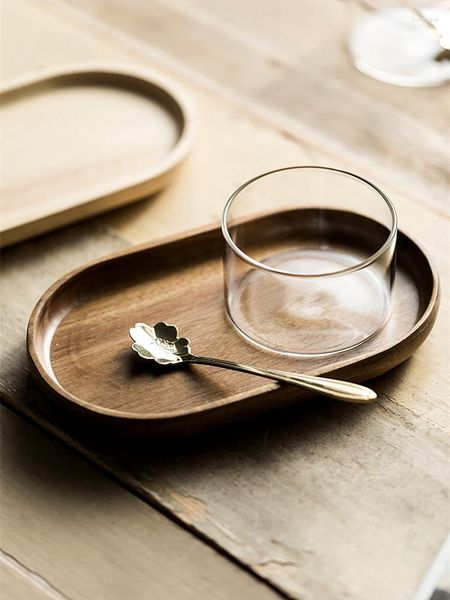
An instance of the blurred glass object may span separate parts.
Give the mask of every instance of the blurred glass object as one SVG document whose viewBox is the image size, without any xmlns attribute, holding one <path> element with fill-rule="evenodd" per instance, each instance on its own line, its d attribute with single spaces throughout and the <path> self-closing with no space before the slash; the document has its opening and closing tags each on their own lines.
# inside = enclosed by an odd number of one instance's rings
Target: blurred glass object
<svg viewBox="0 0 450 600">
<path fill-rule="evenodd" d="M 362 72 L 376 79 L 392 84 L 411 87 L 423 87 L 440 85 L 450 81 L 450 2 L 431 1 L 395 2 L 384 0 L 351 0 L 351 29 L 348 39 L 348 48 L 354 64 Z"/>
</svg>

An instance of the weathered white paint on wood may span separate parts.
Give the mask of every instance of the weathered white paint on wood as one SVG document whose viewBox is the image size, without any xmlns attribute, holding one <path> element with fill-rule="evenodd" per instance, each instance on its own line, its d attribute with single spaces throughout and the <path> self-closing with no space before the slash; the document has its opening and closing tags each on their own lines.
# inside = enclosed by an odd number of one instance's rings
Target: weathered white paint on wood
<svg viewBox="0 0 450 600">
<path fill-rule="evenodd" d="M 76 455 L 23 419 L 2 407 L 1 412 L 2 455 L 2 498 L 0 510 L 1 538 L 5 578 L 1 576 L 2 598 L 16 600 L 48 597 L 57 600 L 69 598 L 122 599 L 127 598 L 165 600 L 169 598 L 191 599 L 206 598 L 226 600 L 230 598 L 261 600 L 278 598 L 277 594 L 186 531 L 103 475 Z"/>
<path fill-rule="evenodd" d="M 133 487 L 150 502 L 157 503 L 295 598 L 340 597 L 367 599 L 411 597 L 423 579 L 446 533 L 448 504 L 448 390 L 446 359 L 448 352 L 448 226 L 427 197 L 422 202 L 399 169 L 396 176 L 379 162 L 379 180 L 399 208 L 401 228 L 424 244 L 436 262 L 444 280 L 443 308 L 438 324 L 423 348 L 406 364 L 373 384 L 382 393 L 378 404 L 369 408 L 338 405 L 328 402 L 310 404 L 222 432 L 171 446 L 133 448 L 130 444 L 116 449 L 72 439 L 80 451 Z M 171 188 L 154 198 L 109 216 L 92 229 L 88 224 L 5 251 L 3 311 L 6 325 L 3 383 L 14 406 L 46 425 L 53 419 L 43 398 L 27 375 L 23 341 L 26 319 L 37 297 L 58 274 L 94 255 L 133 241 L 142 241 L 218 219 L 225 196 L 247 177 L 270 166 L 315 160 L 324 165 L 336 160 L 320 146 L 269 126 L 232 101 L 221 101 L 217 92 L 203 92 L 183 81 L 198 108 L 203 123 L 198 147 Z M 130 53 L 109 42 L 115 37 L 97 30 L 93 38 L 70 13 L 53 6 L 47 16 L 41 4 L 14 5 L 15 16 L 31 40 L 33 31 L 44 32 L 45 44 L 21 47 L 17 52 L 15 68 L 49 62 L 65 39 L 64 49 L 56 57 L 61 61 L 95 56 L 145 60 L 145 54 L 136 48 Z M 144 22 L 149 49 L 156 38 Z M 350 166 L 351 152 L 345 152 L 340 166 Z M 64 423 L 50 425 L 64 438 Z M 31 9 L 37 14 L 26 20 Z M 187 60 L 185 50 L 179 61 Z"/>
</svg>

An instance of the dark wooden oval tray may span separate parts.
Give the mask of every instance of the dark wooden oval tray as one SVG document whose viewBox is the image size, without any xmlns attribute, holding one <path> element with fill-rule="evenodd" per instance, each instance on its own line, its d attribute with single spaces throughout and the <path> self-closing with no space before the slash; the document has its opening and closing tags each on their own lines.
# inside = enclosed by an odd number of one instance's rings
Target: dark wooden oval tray
<svg viewBox="0 0 450 600">
<path fill-rule="evenodd" d="M 203 366 L 159 367 L 141 359 L 131 350 L 128 329 L 137 322 L 155 323 L 161 319 L 177 324 L 181 334 L 190 337 L 195 353 L 227 358 L 244 363 L 314 374 L 325 374 L 358 382 L 380 375 L 407 359 L 427 337 L 435 320 L 439 299 L 438 279 L 423 251 L 407 236 L 400 232 L 398 242 L 398 268 L 391 320 L 377 335 L 359 347 L 348 352 L 329 357 L 304 360 L 284 357 L 254 348 L 242 339 L 229 324 L 224 313 L 222 269 L 223 238 L 219 227 L 211 227 L 158 243 L 136 247 L 93 262 L 61 278 L 41 298 L 31 316 L 28 329 L 28 349 L 37 379 L 53 397 L 59 406 L 71 412 L 71 417 L 84 419 L 86 425 L 119 427 L 121 431 L 144 432 L 159 435 L 186 433 L 289 404 L 305 396 L 301 390 L 250 375 Z M 266 216 L 259 220 L 263 227 Z"/>
</svg>

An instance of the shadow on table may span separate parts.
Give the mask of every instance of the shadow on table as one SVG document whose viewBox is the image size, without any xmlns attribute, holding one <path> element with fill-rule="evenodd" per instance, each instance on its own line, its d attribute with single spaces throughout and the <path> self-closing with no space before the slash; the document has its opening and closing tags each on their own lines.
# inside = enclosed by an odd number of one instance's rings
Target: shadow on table
<svg viewBox="0 0 450 600">
<path fill-rule="evenodd" d="M 394 380 L 403 378 L 409 364 L 405 363 L 391 372 L 370 382 L 375 390 L 386 390 L 375 403 L 368 405 L 351 404 L 320 397 L 303 400 L 301 404 L 264 414 L 251 419 L 231 424 L 209 432 L 173 439 L 161 440 L 117 438 L 106 435 L 94 435 L 79 428 L 74 430 L 69 421 L 63 417 L 55 418 L 54 413 L 41 393 L 37 391 L 30 378 L 26 387 L 26 401 L 19 408 L 15 401 L 12 407 L 54 434 L 130 486 L 145 481 L 146 488 L 151 490 L 167 480 L 185 479 L 190 476 L 194 482 L 206 477 L 220 478 L 227 475 L 238 466 L 241 473 L 261 474 L 281 460 L 301 458 L 301 463 L 317 455 L 318 451 L 331 454 L 342 445 L 354 444 L 356 456 L 366 428 L 368 429 L 380 406 L 389 401 L 387 397 Z M 28 462 L 33 451 L 32 441 L 16 437 L 13 449 L 9 449 L 19 469 L 21 461 Z M 84 487 L 84 481 L 73 482 L 80 495 Z M 60 485 L 56 478 L 53 484 Z"/>
</svg>

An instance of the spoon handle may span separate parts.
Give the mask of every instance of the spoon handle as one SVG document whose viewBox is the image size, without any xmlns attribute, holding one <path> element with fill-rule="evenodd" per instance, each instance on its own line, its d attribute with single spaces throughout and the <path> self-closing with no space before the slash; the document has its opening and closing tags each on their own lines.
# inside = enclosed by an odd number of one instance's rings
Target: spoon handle
<svg viewBox="0 0 450 600">
<path fill-rule="evenodd" d="M 338 380 L 306 375 L 300 375 L 276 370 L 266 369 L 241 364 L 231 361 L 207 357 L 190 355 L 182 360 L 188 362 L 219 367 L 248 373 L 290 384 L 326 395 L 340 400 L 357 403 L 367 403 L 377 398 L 376 392 L 366 387 L 356 384 Z"/>
</svg>

